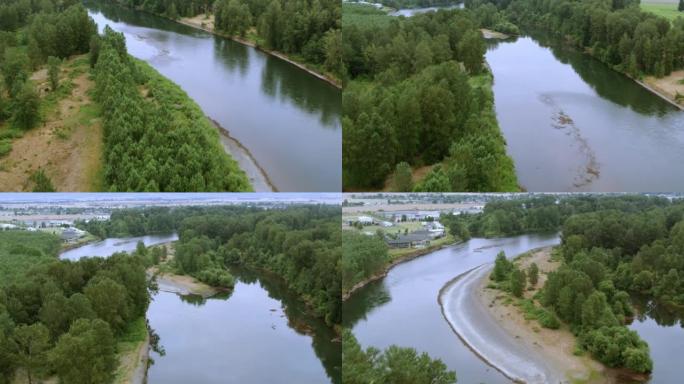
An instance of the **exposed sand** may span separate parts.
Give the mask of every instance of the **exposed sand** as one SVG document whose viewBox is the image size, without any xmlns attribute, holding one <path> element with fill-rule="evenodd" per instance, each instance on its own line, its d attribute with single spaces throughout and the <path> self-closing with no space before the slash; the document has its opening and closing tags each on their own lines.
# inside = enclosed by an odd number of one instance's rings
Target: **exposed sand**
<svg viewBox="0 0 684 384">
<path fill-rule="evenodd" d="M 680 83 L 680 81 L 684 80 L 684 70 L 673 71 L 670 75 L 660 78 L 656 78 L 652 76 L 648 76 L 643 79 L 643 82 L 638 82 L 645 87 L 681 109 L 684 109 L 684 84 Z M 683 96 L 678 99 L 677 95 Z"/>
<path fill-rule="evenodd" d="M 84 192 L 93 191 L 97 186 L 96 180 L 102 165 L 102 131 L 100 119 L 94 119 L 83 122 L 79 116 L 83 107 L 88 108 L 93 102 L 87 94 L 94 84 L 87 73 L 82 73 L 72 80 L 74 85 L 71 95 L 59 101 L 55 111 L 45 118 L 45 122 L 26 132 L 23 137 L 12 140 L 12 151 L 6 156 L 0 159 L 0 190 L 17 192 L 30 191 L 34 185 L 28 178 L 41 167 L 52 182 L 57 191 L 75 191 Z M 46 93 L 45 70 L 40 70 L 32 76 L 41 95 Z M 71 70 L 65 63 L 62 72 L 61 81 L 66 81 L 66 73 Z"/>
<path fill-rule="evenodd" d="M 206 298 L 211 297 L 217 294 L 218 290 L 210 286 L 200 282 L 190 276 L 184 275 L 179 275 L 168 273 L 159 273 L 155 266 L 147 270 L 151 275 L 155 275 L 158 286 L 160 291 L 165 292 L 176 293 L 182 295 L 197 295 Z"/>
<path fill-rule="evenodd" d="M 230 154 L 233 159 L 237 162 L 239 166 L 246 174 L 255 192 L 277 192 L 277 188 L 272 183 L 266 172 L 258 163 L 249 150 L 240 142 L 231 136 L 229 132 L 218 124 L 215 120 L 210 119 L 218 130 L 221 144 L 226 152 Z"/>
<path fill-rule="evenodd" d="M 461 339 L 476 353 L 488 363 L 512 379 L 528 383 L 568 383 L 578 380 L 588 383 L 609 383 L 613 381 L 604 374 L 606 370 L 603 366 L 586 355 L 574 356 L 575 336 L 567 329 L 552 330 L 543 328 L 534 320 L 526 320 L 521 310 L 512 304 L 504 304 L 504 298 L 508 295 L 498 290 L 487 288 L 490 281 L 489 276 L 493 267 L 491 263 L 476 268 L 456 278 L 446 285 L 440 293 L 439 299 L 444 316 Z M 550 248 L 545 248 L 517 261 L 521 266 L 526 267 L 535 261 L 540 269 L 539 287 L 543 286 L 547 273 L 558 267 L 559 263 L 550 261 Z M 525 297 L 531 297 L 535 291 L 525 292 Z"/>
<path fill-rule="evenodd" d="M 510 36 L 503 33 L 487 29 L 482 28 L 480 30 L 482 34 L 485 39 L 508 39 Z"/>
</svg>

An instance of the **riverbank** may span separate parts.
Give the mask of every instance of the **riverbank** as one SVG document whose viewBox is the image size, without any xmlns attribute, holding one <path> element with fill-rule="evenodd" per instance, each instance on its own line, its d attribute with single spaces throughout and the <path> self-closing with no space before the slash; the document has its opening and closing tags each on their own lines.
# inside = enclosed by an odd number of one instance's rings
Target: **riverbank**
<svg viewBox="0 0 684 384">
<path fill-rule="evenodd" d="M 295 66 L 313 76 L 341 90 L 342 88 L 341 81 L 330 75 L 323 74 L 316 70 L 309 68 L 306 64 L 298 62 L 286 54 L 273 50 L 267 49 L 261 46 L 254 40 L 231 35 L 215 31 L 214 26 L 214 16 L 201 14 L 191 18 L 183 18 L 172 20 L 181 24 L 198 29 L 199 29 L 214 35 L 230 39 L 239 43 L 256 49 L 285 61 Z"/>
<path fill-rule="evenodd" d="M 218 130 L 221 144 L 226 152 L 237 162 L 239 166 L 246 174 L 255 192 L 276 192 L 278 191 L 268 176 L 264 168 L 259 165 L 256 159 L 249 150 L 239 141 L 230 135 L 229 131 L 223 127 L 215 120 L 207 117 Z"/>
<path fill-rule="evenodd" d="M 144 316 L 130 325 L 129 328 L 117 345 L 119 365 L 115 373 L 114 384 L 146 384 L 147 369 L 149 365 L 150 339 L 146 321 Z"/>
<path fill-rule="evenodd" d="M 541 328 L 534 319 L 526 319 L 524 312 L 508 294 L 490 286 L 491 282 L 489 277 L 493 267 L 493 263 L 487 263 L 461 274 L 446 284 L 440 291 L 438 298 L 443 315 L 453 330 L 465 344 L 486 362 L 512 380 L 529 383 L 565 382 L 582 383 L 601 383 L 612 382 L 606 375 L 606 368 L 586 355 L 578 356 L 574 354 L 576 341 L 574 336 L 566 326 L 556 330 Z M 561 263 L 550 259 L 552 247 L 546 247 L 525 253 L 515 259 L 523 269 L 534 262 L 539 266 L 540 273 L 537 287 L 542 287 L 548 273 L 556 269 Z M 536 290 L 525 291 L 525 298 L 532 298 Z"/>
<path fill-rule="evenodd" d="M 633 79 L 639 84 L 648 90 L 666 101 L 681 110 L 684 110 L 684 98 L 681 98 L 684 94 L 684 70 L 681 70 L 673 72 L 669 75 L 659 79 L 652 76 L 646 76 L 643 80 Z"/>
<path fill-rule="evenodd" d="M 342 300 L 343 302 L 347 300 L 356 292 L 367 285 L 371 283 L 386 277 L 391 269 L 398 265 L 439 250 L 444 248 L 462 243 L 462 241 L 454 241 L 443 244 L 441 244 L 419 249 L 415 249 L 405 254 L 395 257 L 379 272 L 359 282 L 353 286 L 347 291 L 342 293 Z"/>
<path fill-rule="evenodd" d="M 160 272 L 157 267 L 152 267 L 148 269 L 148 274 L 156 279 L 159 291 L 179 294 L 184 296 L 187 295 L 195 295 L 200 296 L 206 299 L 215 295 L 220 291 L 218 289 L 203 283 L 190 276 L 184 275 L 179 275 L 167 272 Z"/>
</svg>

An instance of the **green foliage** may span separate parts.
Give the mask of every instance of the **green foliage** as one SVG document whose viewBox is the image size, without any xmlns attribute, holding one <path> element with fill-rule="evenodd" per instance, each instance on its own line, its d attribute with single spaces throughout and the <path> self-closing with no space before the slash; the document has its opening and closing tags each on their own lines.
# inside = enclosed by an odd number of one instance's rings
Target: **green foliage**
<svg viewBox="0 0 684 384">
<path fill-rule="evenodd" d="M 614 68 L 635 77 L 643 75 L 652 75 L 659 77 L 670 74 L 673 70 L 684 67 L 684 23 L 675 20 L 672 24 L 668 19 L 640 9 L 637 2 L 607 1 L 598 3 L 591 0 L 562 0 L 551 2 L 541 2 L 533 0 L 495 0 L 504 10 L 509 21 L 528 28 L 540 28 L 560 37 L 584 51 L 589 51 L 593 56 Z"/>
<path fill-rule="evenodd" d="M 22 231 L 0 231 L 0 288 L 4 285 L 9 284 L 19 277 L 32 266 L 43 264 L 54 260 L 60 248 L 60 241 L 58 237 L 52 234 L 37 232 L 34 233 Z"/>
<path fill-rule="evenodd" d="M 449 371 L 444 363 L 438 359 L 433 360 L 425 353 L 419 354 L 414 348 L 403 348 L 393 345 L 384 351 L 380 351 L 372 347 L 364 351 L 349 330 L 344 330 L 342 338 L 342 373 L 345 383 L 354 384 L 388 383 L 401 384 L 451 384 L 456 383 L 456 375 L 454 371 Z"/>
<path fill-rule="evenodd" d="M 458 10 L 429 13 L 407 18 L 398 18 L 377 25 L 353 22 L 345 26 L 343 37 L 343 64 L 349 80 L 343 94 L 343 182 L 346 188 L 380 188 L 399 162 L 419 166 L 440 163 L 413 190 L 423 192 L 465 191 L 512 191 L 518 189 L 513 163 L 506 153 L 505 145 L 493 109 L 493 96 L 491 90 L 491 75 L 484 73 L 484 41 L 471 12 Z M 373 10 L 361 11 L 361 6 L 355 5 L 350 9 L 378 17 Z"/>
<path fill-rule="evenodd" d="M 43 169 L 39 169 L 31 175 L 30 180 L 34 183 L 33 192 L 54 192 L 56 191 L 53 185 L 51 180 L 45 173 Z"/>
<path fill-rule="evenodd" d="M 652 362 L 650 358 L 648 345 L 640 339 L 637 333 L 622 326 L 615 326 L 609 327 L 605 326 L 585 333 L 580 336 L 580 342 L 583 348 L 587 350 L 599 360 L 610 367 L 625 367 L 638 372 L 650 372 L 652 369 Z"/>
<path fill-rule="evenodd" d="M 12 103 L 12 125 L 23 130 L 28 130 L 36 126 L 41 121 L 40 110 L 40 99 L 35 90 L 33 85 L 30 81 L 26 81 L 21 87 L 20 91 L 18 91 Z"/>
<path fill-rule="evenodd" d="M 382 272 L 389 262 L 390 258 L 387 245 L 383 239 L 376 236 L 369 236 L 353 231 L 343 231 L 342 236 L 342 257 L 340 263 L 342 278 L 342 288 L 343 292 L 347 292 L 356 284 L 370 277 Z"/>
<path fill-rule="evenodd" d="M 248 5 L 239 0 L 219 0 L 214 3 L 215 24 L 215 28 L 230 35 L 239 35 L 244 37 L 248 28 L 252 25 L 252 16 Z"/>
<path fill-rule="evenodd" d="M 395 192 L 408 192 L 412 191 L 413 187 L 412 176 L 412 170 L 409 164 L 405 162 L 399 162 L 396 166 L 393 178 Z"/>
<path fill-rule="evenodd" d="M 95 72 L 96 85 L 95 92 L 96 99 L 103 106 L 105 147 L 105 178 L 113 191 L 245 191 L 251 189 L 246 175 L 220 145 L 217 132 L 196 104 L 177 86 L 161 76 L 149 66 L 131 59 L 126 52 L 124 37 L 107 28 L 101 41 Z M 143 98 L 138 89 L 141 82 L 153 97 Z"/>
<path fill-rule="evenodd" d="M 508 260 L 504 252 L 500 251 L 497 255 L 495 262 L 495 266 L 491 275 L 491 279 L 497 282 L 501 282 L 507 279 L 514 267 L 513 263 Z"/>
<path fill-rule="evenodd" d="M 529 267 L 527 271 L 527 275 L 528 279 L 529 282 L 532 287 L 536 286 L 536 285 L 538 281 L 539 271 L 538 267 L 536 263 L 532 263 Z"/>
<path fill-rule="evenodd" d="M 522 297 L 524 290 L 526 286 L 526 277 L 525 272 L 521 270 L 515 266 L 513 266 L 513 270 L 510 272 L 509 279 L 510 289 L 512 294 L 518 298 Z"/>
<path fill-rule="evenodd" d="M 57 90 L 59 83 L 59 79 L 61 60 L 53 56 L 49 56 L 47 60 L 48 66 L 48 77 L 53 91 Z"/>
<path fill-rule="evenodd" d="M 61 336 L 50 354 L 50 361 L 58 375 L 64 382 L 78 384 L 104 383 L 110 381 L 117 364 L 116 353 L 116 342 L 108 324 L 100 319 L 91 320 L 85 319 L 79 319 L 72 324 L 68 332 Z"/>
<path fill-rule="evenodd" d="M 0 348 L 0 362 L 10 361 L 9 369 L 3 364 L 0 370 L 0 382 L 6 382 L 19 367 L 28 374 L 39 378 L 56 373 L 59 382 L 76 383 L 91 383 L 108 382 L 117 363 L 114 331 L 119 334 L 129 328 L 130 323 L 144 316 L 149 302 L 144 261 L 139 255 L 116 254 L 107 259 L 97 258 L 86 258 L 76 262 L 56 260 L 60 242 L 56 236 L 37 232 L 3 231 L 0 235 Z"/>
</svg>

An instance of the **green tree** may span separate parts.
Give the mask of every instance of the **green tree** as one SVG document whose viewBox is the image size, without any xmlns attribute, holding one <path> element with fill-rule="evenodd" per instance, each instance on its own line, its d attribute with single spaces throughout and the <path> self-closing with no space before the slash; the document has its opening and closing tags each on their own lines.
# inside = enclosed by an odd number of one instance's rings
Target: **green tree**
<svg viewBox="0 0 684 384">
<path fill-rule="evenodd" d="M 99 319 L 92 320 L 84 319 L 78 319 L 71 326 L 68 333 L 62 335 L 49 355 L 49 359 L 53 368 L 63 382 L 77 384 L 88 384 L 105 383 L 110 381 L 117 363 L 116 354 L 116 342 L 110 328 L 107 323 Z"/>
<path fill-rule="evenodd" d="M 495 262 L 495 266 L 491 275 L 492 280 L 499 282 L 506 280 L 513 267 L 512 263 L 507 259 L 504 252 L 500 251 L 497 255 Z"/>
<path fill-rule="evenodd" d="M 114 331 L 118 332 L 122 330 L 129 315 L 129 309 L 126 288 L 108 277 L 97 277 L 92 279 L 84 289 L 84 293 L 90 302 L 93 309 L 99 318 L 107 322 Z"/>
<path fill-rule="evenodd" d="M 394 185 L 394 191 L 399 192 L 408 192 L 412 191 L 413 187 L 412 176 L 412 170 L 409 164 L 405 162 L 399 162 L 396 166 L 393 179 Z"/>
<path fill-rule="evenodd" d="M 458 47 L 459 56 L 467 70 L 471 73 L 476 74 L 482 71 L 484 53 L 486 52 L 486 47 L 480 32 L 476 30 L 470 30 L 465 34 Z"/>
<path fill-rule="evenodd" d="M 684 0 L 679 0 L 678 7 L 678 11 L 680 12 L 684 11 Z"/>
<path fill-rule="evenodd" d="M 50 178 L 47 176 L 42 168 L 40 168 L 31 175 L 30 180 L 34 183 L 33 192 L 55 192 L 56 190 Z"/>
<path fill-rule="evenodd" d="M 26 82 L 16 96 L 12 103 L 12 108 L 13 112 L 12 121 L 13 125 L 24 130 L 28 130 L 36 126 L 40 120 L 40 99 L 31 82 Z"/>
<path fill-rule="evenodd" d="M 532 263 L 529 267 L 527 273 L 527 275 L 530 285 L 534 287 L 537 284 L 538 280 L 539 271 L 538 267 L 536 263 Z"/>
<path fill-rule="evenodd" d="M 525 272 L 516 267 L 515 266 L 513 270 L 510 274 L 510 288 L 513 295 L 517 297 L 522 297 L 524 290 L 526 286 L 526 279 Z"/>
<path fill-rule="evenodd" d="M 59 83 L 59 78 L 61 61 L 58 57 L 50 56 L 48 59 L 48 76 L 50 81 L 51 87 L 53 91 L 57 90 Z"/>
<path fill-rule="evenodd" d="M 47 352 L 50 347 L 49 339 L 49 330 L 41 323 L 37 323 L 30 325 L 20 325 L 15 328 L 13 338 L 15 344 L 17 348 L 16 356 L 20 366 L 26 370 L 27 378 L 29 384 L 33 383 L 34 374 L 41 374 L 47 367 Z"/>
</svg>

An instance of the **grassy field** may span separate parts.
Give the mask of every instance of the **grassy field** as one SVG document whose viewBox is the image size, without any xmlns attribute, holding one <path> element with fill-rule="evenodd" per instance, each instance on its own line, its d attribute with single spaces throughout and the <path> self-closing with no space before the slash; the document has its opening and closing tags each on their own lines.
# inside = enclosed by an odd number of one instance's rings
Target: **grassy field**
<svg viewBox="0 0 684 384">
<path fill-rule="evenodd" d="M 666 18 L 670 20 L 674 20 L 678 17 L 684 17 L 684 12 L 679 12 L 677 9 L 678 5 L 678 1 L 669 1 L 663 0 L 655 1 L 647 0 L 641 2 L 641 6 L 642 10 L 647 11 Z"/>
</svg>

